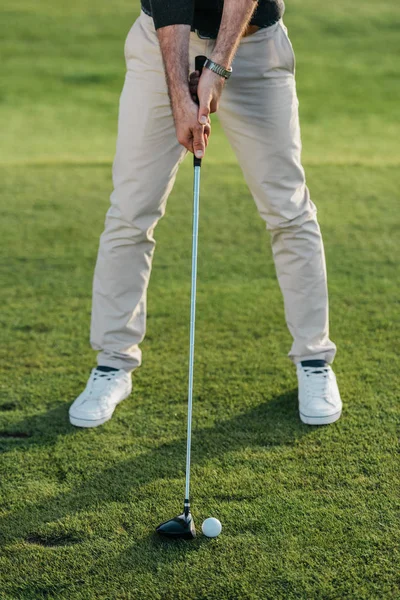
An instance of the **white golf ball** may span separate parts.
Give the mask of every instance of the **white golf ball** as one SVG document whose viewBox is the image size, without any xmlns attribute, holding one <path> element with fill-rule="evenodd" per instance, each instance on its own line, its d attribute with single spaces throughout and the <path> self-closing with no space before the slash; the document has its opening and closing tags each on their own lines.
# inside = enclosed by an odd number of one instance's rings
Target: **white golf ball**
<svg viewBox="0 0 400 600">
<path fill-rule="evenodd" d="M 211 517 L 212 518 L 208 518 L 203 522 L 202 526 L 202 530 L 204 535 L 211 538 L 216 537 L 221 533 L 222 527 L 222 526 L 219 520 Z"/>
</svg>

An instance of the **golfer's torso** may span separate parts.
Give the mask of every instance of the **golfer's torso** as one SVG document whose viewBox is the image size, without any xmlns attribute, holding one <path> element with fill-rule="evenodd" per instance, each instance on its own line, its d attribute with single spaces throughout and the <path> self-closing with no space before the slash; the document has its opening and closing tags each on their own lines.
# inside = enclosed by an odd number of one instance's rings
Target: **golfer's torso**
<svg viewBox="0 0 400 600">
<path fill-rule="evenodd" d="M 223 7 L 223 0 L 195 0 L 194 21 L 192 25 L 196 29 L 213 31 L 218 30 L 221 19 Z M 259 0 L 256 11 L 252 19 L 251 23 L 262 27 L 267 27 L 277 22 L 283 16 L 284 10 L 284 0 Z M 150 0 L 141 0 L 142 8 L 146 14 L 151 15 L 151 5 Z M 182 6 L 182 11 L 185 11 L 187 6 L 187 0 L 175 0 L 174 5 L 175 13 L 180 3 Z"/>
</svg>

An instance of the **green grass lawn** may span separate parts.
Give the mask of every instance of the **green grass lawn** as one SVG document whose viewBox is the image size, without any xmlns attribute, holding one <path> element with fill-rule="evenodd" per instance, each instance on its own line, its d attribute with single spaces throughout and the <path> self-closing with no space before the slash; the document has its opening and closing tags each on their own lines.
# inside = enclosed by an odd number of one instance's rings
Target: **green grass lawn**
<svg viewBox="0 0 400 600">
<path fill-rule="evenodd" d="M 199 536 L 194 542 L 170 544 L 154 537 L 154 526 L 180 511 L 184 489 L 185 430 L 190 279 L 192 172 L 190 159 L 183 165 L 165 216 L 157 230 L 157 248 L 149 294 L 148 335 L 143 345 L 144 365 L 135 375 L 133 396 L 119 407 L 112 421 L 97 430 L 81 431 L 68 425 L 68 406 L 85 384 L 95 357 L 88 344 L 93 267 L 111 186 L 110 168 L 115 141 L 118 96 L 124 76 L 123 43 L 139 4 L 85 0 L 62 3 L 5 0 L 0 15 L 2 87 L 0 95 L 1 260 L 0 433 L 0 599 L 206 600 L 375 599 L 400 598 L 400 498 L 398 447 L 400 377 L 398 372 L 399 322 L 398 204 L 400 183 L 400 125 L 396 115 L 400 86 L 398 72 L 400 9 L 397 0 L 355 3 L 351 11 L 344 0 L 322 7 L 319 1 L 288 0 L 286 20 L 297 52 L 298 83 L 303 127 L 304 161 L 325 238 L 331 301 L 332 336 L 339 349 L 335 366 L 344 402 L 343 419 L 330 427 L 314 428 L 300 424 L 297 413 L 295 372 L 286 355 L 291 341 L 284 322 L 282 303 L 266 234 L 237 165 L 216 123 L 202 176 L 193 452 L 193 509 L 198 528 L 205 517 L 217 516 L 224 530 L 216 541 Z"/>
</svg>

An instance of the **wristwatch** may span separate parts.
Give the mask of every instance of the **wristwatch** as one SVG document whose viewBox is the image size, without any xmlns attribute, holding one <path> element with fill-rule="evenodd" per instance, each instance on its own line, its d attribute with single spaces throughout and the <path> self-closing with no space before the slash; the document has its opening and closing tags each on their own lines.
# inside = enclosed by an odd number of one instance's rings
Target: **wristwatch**
<svg viewBox="0 0 400 600">
<path fill-rule="evenodd" d="M 232 68 L 226 69 L 223 66 L 216 63 L 211 60 L 208 57 L 204 64 L 204 67 L 207 68 L 212 71 L 221 76 L 227 80 L 231 76 L 232 72 Z"/>
</svg>

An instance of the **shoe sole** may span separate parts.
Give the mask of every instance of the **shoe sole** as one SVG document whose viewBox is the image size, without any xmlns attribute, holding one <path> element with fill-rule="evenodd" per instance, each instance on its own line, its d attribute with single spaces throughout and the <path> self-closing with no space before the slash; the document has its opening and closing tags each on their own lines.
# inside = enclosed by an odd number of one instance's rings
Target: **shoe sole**
<svg viewBox="0 0 400 600">
<path fill-rule="evenodd" d="M 305 415 L 300 412 L 300 417 L 301 421 L 305 424 L 312 425 L 325 425 L 333 423 L 337 421 L 341 416 L 342 411 L 341 410 L 331 415 L 323 416 L 319 417 L 315 416 L 311 416 Z"/>
<path fill-rule="evenodd" d="M 69 418 L 71 424 L 77 427 L 84 428 L 93 428 L 103 424 L 110 420 L 112 418 L 114 411 L 109 415 L 107 415 L 107 416 L 100 419 L 94 420 L 87 420 L 79 418 L 75 418 L 70 415 Z"/>
<path fill-rule="evenodd" d="M 123 398 L 121 398 L 115 406 L 111 413 L 99 419 L 94 420 L 78 418 L 74 417 L 69 413 L 69 420 L 71 424 L 77 427 L 84 428 L 93 428 L 101 425 L 107 422 L 111 419 L 118 404 L 130 396 L 132 389 L 130 389 Z"/>
</svg>

